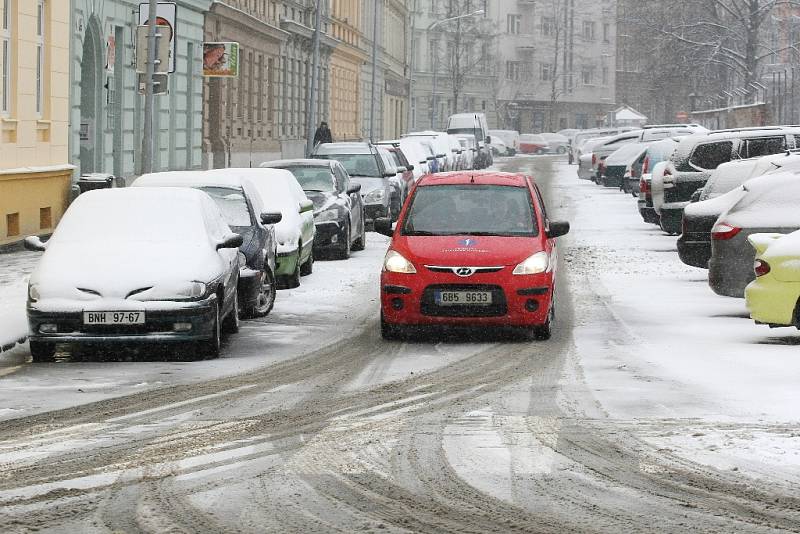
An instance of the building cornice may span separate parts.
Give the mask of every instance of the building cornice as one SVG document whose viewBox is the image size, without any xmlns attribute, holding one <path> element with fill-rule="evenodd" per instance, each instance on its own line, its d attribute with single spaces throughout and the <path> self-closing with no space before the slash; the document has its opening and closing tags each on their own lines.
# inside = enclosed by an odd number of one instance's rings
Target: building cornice
<svg viewBox="0 0 800 534">
<path fill-rule="evenodd" d="M 239 9 L 235 8 L 220 0 L 214 0 L 210 10 L 212 14 L 223 17 L 248 31 L 257 31 L 261 34 L 271 38 L 278 42 L 285 42 L 289 37 L 289 32 L 282 29 Z"/>
</svg>

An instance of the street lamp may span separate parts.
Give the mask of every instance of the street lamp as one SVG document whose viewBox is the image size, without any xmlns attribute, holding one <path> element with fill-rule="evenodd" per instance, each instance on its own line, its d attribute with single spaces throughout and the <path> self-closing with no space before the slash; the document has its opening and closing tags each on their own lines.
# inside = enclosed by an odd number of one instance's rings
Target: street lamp
<svg viewBox="0 0 800 534">
<path fill-rule="evenodd" d="M 438 68 L 438 50 L 434 54 L 433 77 L 431 105 L 430 118 L 430 125 L 432 131 L 434 128 L 434 122 L 436 106 L 436 92 Z M 443 24 L 454 21 L 479 15 L 482 15 L 486 12 L 482 9 L 467 14 L 446 18 L 432 22 L 426 29 L 426 35 L 429 35 L 432 30 L 436 27 Z"/>
</svg>

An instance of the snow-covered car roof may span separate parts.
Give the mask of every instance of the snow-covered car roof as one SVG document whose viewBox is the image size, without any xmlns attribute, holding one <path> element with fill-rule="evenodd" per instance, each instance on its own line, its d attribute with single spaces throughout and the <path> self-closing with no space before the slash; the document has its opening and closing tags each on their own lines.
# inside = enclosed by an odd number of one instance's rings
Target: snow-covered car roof
<svg viewBox="0 0 800 534">
<path fill-rule="evenodd" d="M 792 172 L 783 172 L 750 179 L 742 185 L 746 194 L 719 219 L 742 228 L 800 228 L 800 174 Z"/>
<path fill-rule="evenodd" d="M 341 142 L 337 143 L 331 143 L 321 144 L 316 147 L 313 154 L 322 154 L 326 155 L 337 154 L 372 154 L 374 149 L 371 144 L 360 142 Z"/>
<path fill-rule="evenodd" d="M 173 187 L 198 187 L 203 186 L 226 187 L 234 189 L 242 189 L 242 183 L 240 178 L 234 173 L 228 172 L 230 169 L 219 169 L 211 171 L 171 171 L 146 174 L 139 177 L 131 184 L 136 187 L 150 187 L 157 186 L 162 187 L 166 186 Z"/>
<path fill-rule="evenodd" d="M 261 163 L 260 168 L 274 168 L 281 169 L 287 167 L 325 167 L 329 168 L 336 164 L 336 160 L 320 159 L 286 159 L 282 160 L 277 160 Z"/>
<path fill-rule="evenodd" d="M 635 161 L 647 151 L 649 143 L 634 143 L 632 144 L 624 145 L 608 156 L 605 162 L 606 166 L 619 165 L 627 165 Z"/>
</svg>

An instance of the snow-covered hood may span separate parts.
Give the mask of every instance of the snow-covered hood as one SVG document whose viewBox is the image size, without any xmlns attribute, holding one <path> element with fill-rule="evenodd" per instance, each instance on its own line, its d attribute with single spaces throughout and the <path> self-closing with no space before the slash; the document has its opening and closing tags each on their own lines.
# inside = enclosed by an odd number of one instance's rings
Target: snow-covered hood
<svg viewBox="0 0 800 534">
<path fill-rule="evenodd" d="M 372 191 L 379 189 L 385 189 L 387 182 L 382 178 L 356 177 L 352 177 L 351 181 L 361 184 L 362 188 L 360 192 L 362 196 L 367 194 Z"/>
<path fill-rule="evenodd" d="M 423 265 L 450 266 L 472 266 L 476 267 L 517 265 L 535 253 L 542 250 L 541 239 L 526 237 L 416 236 L 402 236 L 393 243 L 393 247 L 401 253 L 408 252 L 410 261 Z"/>
<path fill-rule="evenodd" d="M 36 285 L 42 300 L 55 299 L 86 301 L 101 299 L 126 299 L 132 296 L 144 300 L 152 300 L 174 298 L 176 289 L 182 288 L 194 281 L 206 283 L 216 279 L 226 270 L 222 257 L 208 245 L 173 242 L 160 243 L 143 241 L 139 243 L 123 242 L 109 243 L 100 248 L 94 243 L 68 242 L 62 243 L 52 242 L 43 255 L 38 266 L 31 276 L 30 283 Z"/>
<path fill-rule="evenodd" d="M 707 200 L 690 204 L 685 207 L 684 212 L 687 217 L 708 217 L 712 216 L 717 217 L 739 201 L 745 194 L 744 188 L 740 187 L 734 190 Z"/>
</svg>

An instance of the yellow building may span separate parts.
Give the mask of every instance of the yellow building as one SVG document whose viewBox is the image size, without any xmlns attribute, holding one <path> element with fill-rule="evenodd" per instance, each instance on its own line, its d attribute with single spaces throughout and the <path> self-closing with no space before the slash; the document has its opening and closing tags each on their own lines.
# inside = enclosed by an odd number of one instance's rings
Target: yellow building
<svg viewBox="0 0 800 534">
<path fill-rule="evenodd" d="M 331 23 L 330 34 L 337 42 L 330 59 L 330 116 L 328 120 L 335 141 L 360 140 L 362 136 L 361 131 L 361 70 L 368 56 L 366 51 L 362 49 L 363 44 L 361 22 L 362 0 L 331 0 L 330 19 Z"/>
<path fill-rule="evenodd" d="M 51 233 L 64 211 L 68 201 L 73 167 L 68 164 L 68 151 L 70 4 L 67 0 L 0 0 L 0 246 L 16 242 L 29 235 Z"/>
</svg>

